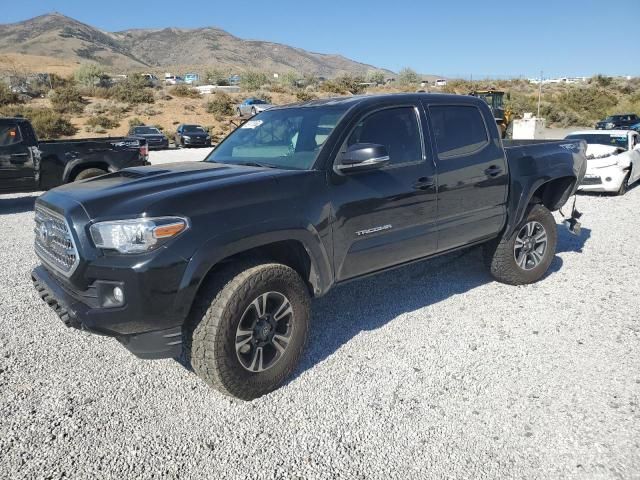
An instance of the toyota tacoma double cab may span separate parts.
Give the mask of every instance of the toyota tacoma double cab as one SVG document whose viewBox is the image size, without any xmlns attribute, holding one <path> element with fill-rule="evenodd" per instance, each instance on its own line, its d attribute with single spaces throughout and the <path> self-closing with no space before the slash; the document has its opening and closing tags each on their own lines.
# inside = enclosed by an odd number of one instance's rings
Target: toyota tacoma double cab
<svg viewBox="0 0 640 480">
<path fill-rule="evenodd" d="M 129 167 L 148 165 L 148 145 L 146 139 L 129 137 L 39 141 L 29 120 L 25 118 L 0 118 L 0 193 L 20 193 L 47 190 L 66 183 L 90 178 Z"/>
<path fill-rule="evenodd" d="M 556 251 L 557 225 L 551 212 L 560 209 L 577 190 L 586 169 L 585 141 L 573 140 L 505 146 L 487 103 L 471 96 L 401 94 L 327 99 L 269 109 L 241 125 L 202 161 L 133 168 L 51 190 L 37 199 L 35 210 L 35 250 L 42 263 L 31 274 L 36 290 L 68 326 L 114 337 L 139 358 L 184 357 L 203 380 L 226 394 L 250 400 L 276 389 L 295 369 L 301 357 L 310 327 L 311 299 L 344 282 L 459 249 L 483 244 L 487 264 L 495 279 L 515 286 L 538 281 L 547 271 Z"/>
</svg>

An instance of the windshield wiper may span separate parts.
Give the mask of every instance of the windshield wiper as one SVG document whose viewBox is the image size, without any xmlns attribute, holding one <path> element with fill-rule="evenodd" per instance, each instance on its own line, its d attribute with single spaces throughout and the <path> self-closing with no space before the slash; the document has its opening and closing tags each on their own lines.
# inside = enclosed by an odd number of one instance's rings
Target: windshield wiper
<svg viewBox="0 0 640 480">
<path fill-rule="evenodd" d="M 258 167 L 269 168 L 280 168 L 280 167 L 270 164 L 261 163 L 257 162 L 236 162 L 235 164 L 239 165 L 248 166 Z"/>
</svg>

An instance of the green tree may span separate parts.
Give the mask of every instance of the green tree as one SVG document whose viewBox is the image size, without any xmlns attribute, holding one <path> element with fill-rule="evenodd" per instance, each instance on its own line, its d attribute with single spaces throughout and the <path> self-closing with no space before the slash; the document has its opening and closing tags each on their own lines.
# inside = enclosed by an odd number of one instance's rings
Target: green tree
<svg viewBox="0 0 640 480">
<path fill-rule="evenodd" d="M 221 86 L 229 86 L 228 76 L 229 78 L 229 73 L 221 69 L 214 68 L 209 70 L 205 74 L 205 78 L 207 83 L 214 85 Z"/>
<path fill-rule="evenodd" d="M 250 71 L 241 75 L 240 81 L 240 85 L 245 89 L 251 91 L 255 90 L 259 90 L 265 84 L 269 83 L 269 79 L 267 75 L 263 72 L 254 71 Z"/>
<path fill-rule="evenodd" d="M 377 71 L 370 71 L 367 78 L 368 82 L 373 83 L 379 85 L 383 84 L 385 80 L 385 76 L 383 72 Z"/>
<path fill-rule="evenodd" d="M 406 67 L 401 69 L 398 75 L 398 83 L 402 86 L 411 86 L 420 83 L 420 78 L 418 74 L 410 68 Z"/>
<path fill-rule="evenodd" d="M 88 87 L 100 86 L 102 84 L 108 79 L 108 77 L 101 67 L 96 64 L 91 63 L 87 63 L 80 66 L 74 73 L 74 80 L 80 85 Z"/>
</svg>

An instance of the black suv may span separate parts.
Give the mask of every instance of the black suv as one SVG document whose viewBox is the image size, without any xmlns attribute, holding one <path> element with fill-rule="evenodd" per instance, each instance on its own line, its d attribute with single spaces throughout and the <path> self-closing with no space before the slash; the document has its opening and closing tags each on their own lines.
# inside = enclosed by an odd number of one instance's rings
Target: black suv
<svg viewBox="0 0 640 480">
<path fill-rule="evenodd" d="M 595 128 L 602 130 L 625 129 L 629 129 L 633 125 L 640 123 L 640 117 L 635 114 L 617 114 L 609 116 L 602 120 L 596 123 Z"/>
</svg>

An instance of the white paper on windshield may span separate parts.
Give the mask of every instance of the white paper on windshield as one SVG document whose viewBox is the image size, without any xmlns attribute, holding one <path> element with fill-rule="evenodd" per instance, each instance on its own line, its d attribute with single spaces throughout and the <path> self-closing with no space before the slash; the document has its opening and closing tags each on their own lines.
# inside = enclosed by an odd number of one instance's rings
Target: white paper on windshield
<svg viewBox="0 0 640 480">
<path fill-rule="evenodd" d="M 243 124 L 241 128 L 255 129 L 255 128 L 259 126 L 264 122 L 261 120 L 250 120 Z"/>
</svg>

